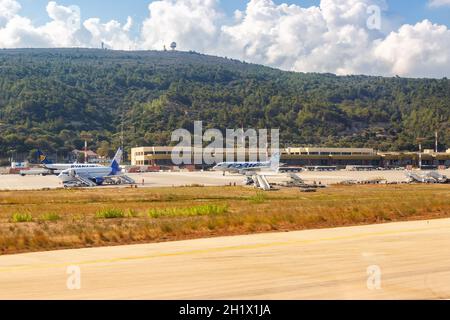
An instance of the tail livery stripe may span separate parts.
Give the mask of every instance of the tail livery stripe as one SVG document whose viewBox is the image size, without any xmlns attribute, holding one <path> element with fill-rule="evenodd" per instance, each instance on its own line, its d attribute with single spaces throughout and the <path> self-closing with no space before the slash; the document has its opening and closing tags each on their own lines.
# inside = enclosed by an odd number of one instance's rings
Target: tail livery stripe
<svg viewBox="0 0 450 320">
<path fill-rule="evenodd" d="M 113 163 L 114 161 L 119 165 L 120 165 L 122 160 L 123 152 L 122 148 L 119 148 L 114 158 Z"/>
<path fill-rule="evenodd" d="M 52 162 L 48 160 L 46 155 L 44 154 L 39 150 L 38 149 L 37 154 L 38 158 L 40 163 L 43 164 L 51 164 Z"/>
<path fill-rule="evenodd" d="M 111 175 L 116 175 L 121 172 L 120 166 L 118 162 L 115 160 L 114 159 L 111 165 Z"/>
</svg>

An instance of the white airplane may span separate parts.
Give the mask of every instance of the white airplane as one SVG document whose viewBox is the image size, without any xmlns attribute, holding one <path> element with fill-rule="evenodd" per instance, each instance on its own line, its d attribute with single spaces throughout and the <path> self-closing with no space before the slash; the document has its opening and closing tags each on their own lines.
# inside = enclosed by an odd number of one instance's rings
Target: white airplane
<svg viewBox="0 0 450 320">
<path fill-rule="evenodd" d="M 49 159 L 48 161 L 47 155 L 43 154 L 39 149 L 37 153 L 39 160 L 44 167 L 45 169 L 49 170 L 54 174 L 58 174 L 65 170 L 71 169 L 86 168 L 91 168 L 100 167 L 100 165 L 96 164 L 80 164 L 76 163 L 72 164 L 53 164 Z"/>
<path fill-rule="evenodd" d="M 407 179 L 408 177 L 408 182 L 431 183 L 439 183 L 443 184 L 448 182 L 448 178 L 444 175 L 441 174 L 437 172 L 431 171 L 433 172 L 427 172 L 420 174 L 419 173 L 411 172 L 406 173 Z"/>
<path fill-rule="evenodd" d="M 270 160 L 266 162 L 223 162 L 216 165 L 213 169 L 215 171 L 221 171 L 225 174 L 226 172 L 244 174 L 261 171 L 267 169 L 273 171 L 278 171 L 280 164 L 280 154 L 274 154 Z"/>
<path fill-rule="evenodd" d="M 122 148 L 119 148 L 110 166 L 83 167 L 76 168 L 71 168 L 63 171 L 59 174 L 59 178 L 65 185 L 71 183 L 84 182 L 89 185 L 102 185 L 106 178 L 120 175 L 121 171 L 120 165 L 123 152 Z"/>
<path fill-rule="evenodd" d="M 445 183 L 449 182 L 449 180 L 447 176 L 440 173 L 436 171 L 432 171 L 428 173 L 428 176 L 434 179 L 439 183 L 445 184 Z"/>
</svg>

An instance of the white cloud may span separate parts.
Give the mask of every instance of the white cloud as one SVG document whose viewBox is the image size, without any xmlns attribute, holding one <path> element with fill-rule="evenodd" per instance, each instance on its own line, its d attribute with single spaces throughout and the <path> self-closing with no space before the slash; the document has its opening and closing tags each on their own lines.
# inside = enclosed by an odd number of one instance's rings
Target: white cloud
<svg viewBox="0 0 450 320">
<path fill-rule="evenodd" d="M 20 3 L 14 0 L 0 0 L 0 24 L 2 21 L 4 22 L 11 19 L 12 18 L 20 11 L 21 7 Z"/>
<path fill-rule="evenodd" d="M 133 26 L 134 21 L 133 20 L 130 16 L 128 16 L 127 21 L 127 22 L 123 27 L 123 31 L 128 32 L 130 31 Z"/>
<path fill-rule="evenodd" d="M 375 47 L 374 53 L 376 58 L 384 61 L 386 65 L 390 67 L 388 74 L 396 74 L 404 76 L 419 77 L 441 77 L 450 74 L 450 30 L 445 26 L 434 24 L 427 20 L 415 25 L 403 25 L 397 32 L 393 32 L 389 35 Z"/>
<path fill-rule="evenodd" d="M 265 64 L 277 65 L 285 69 L 291 69 L 299 57 L 320 45 L 323 41 L 322 36 L 327 30 L 325 22 L 319 8 L 313 7 L 306 9 L 295 6 L 277 6 L 269 1 L 258 1 L 253 0 L 248 5 L 239 23 L 222 27 L 228 54 L 242 59 Z"/>
<path fill-rule="evenodd" d="M 83 25 L 90 34 L 91 38 L 88 46 L 99 47 L 102 42 L 109 48 L 112 48 L 118 50 L 126 50 L 135 49 L 136 45 L 135 41 L 131 38 L 129 32 L 132 26 L 133 21 L 132 21 L 131 17 L 128 17 L 127 22 L 123 27 L 119 22 L 112 20 L 102 24 L 99 18 L 91 18 L 85 21 Z"/>
<path fill-rule="evenodd" d="M 57 5 L 56 2 L 50 1 L 47 6 L 46 9 L 51 21 L 41 26 L 36 27 L 32 23 L 30 19 L 17 15 L 17 11 L 11 11 L 6 25 L 0 29 L 0 47 L 67 47 L 81 45 L 81 42 L 77 40 L 76 34 L 79 29 L 80 19 L 80 12 L 76 6 L 66 7 Z"/>
<path fill-rule="evenodd" d="M 0 47 L 65 47 L 82 46 L 99 48 L 102 41 L 111 49 L 162 49 L 164 45 L 169 46 L 172 41 L 177 41 L 179 50 L 191 50 L 239 59 L 285 69 L 306 72 L 330 72 L 340 74 L 361 74 L 396 75 L 418 77 L 441 77 L 450 75 L 450 30 L 445 26 L 434 24 L 426 20 L 413 25 L 406 24 L 399 28 L 383 13 L 379 22 L 373 8 L 379 8 L 382 12 L 388 9 L 385 0 L 321 0 L 320 6 L 302 7 L 298 5 L 276 4 L 271 0 L 249 0 L 245 10 L 235 12 L 232 16 L 226 16 L 221 10 L 218 0 L 160 0 L 149 3 L 149 16 L 140 26 L 139 36 L 133 36 L 134 22 L 131 16 L 123 23 L 113 20 L 104 22 L 94 16 L 83 21 L 77 6 L 62 6 L 51 0 L 47 6 L 47 12 L 51 21 L 41 26 L 35 26 L 30 19 L 20 16 L 21 5 L 15 0 L 0 0 Z M 368 21 L 377 21 L 382 25 L 378 31 L 368 27 Z M 433 0 L 430 5 L 448 4 L 450 0 Z"/>
<path fill-rule="evenodd" d="M 66 47 L 77 46 L 82 44 L 77 37 L 77 33 L 80 29 L 81 21 L 81 16 L 79 7 L 75 6 L 62 6 L 53 1 L 50 1 L 46 8 L 48 15 L 53 20 L 41 27 L 36 28 L 42 37 L 46 37 L 50 39 L 51 43 L 51 46 L 60 47 Z"/>
<path fill-rule="evenodd" d="M 173 41 L 177 42 L 179 50 L 188 50 L 207 51 L 211 49 L 211 46 L 216 44 L 220 37 L 220 24 L 223 17 L 218 8 L 217 0 L 163 0 L 151 2 L 149 6 L 150 16 L 144 21 L 141 34 L 142 38 L 142 45 L 144 48 L 161 50 L 164 45 L 168 45 Z"/>
<path fill-rule="evenodd" d="M 82 23 L 81 18 L 80 8 L 76 6 L 67 6 L 59 5 L 53 1 L 48 2 L 46 9 L 48 15 L 51 21 L 41 26 L 35 26 L 30 19 L 17 15 L 21 5 L 16 1 L 12 0 L 0 0 L 1 17 L 5 18 L 6 22 L 2 28 L 0 24 L 0 47 L 6 48 L 23 47 L 76 47 L 80 46 L 93 47 L 100 47 L 101 42 L 114 49 L 134 49 L 136 45 L 129 35 L 133 22 L 130 16 L 127 20 L 126 24 L 122 27 L 120 23 L 114 20 L 104 23 L 97 18 L 92 18 L 88 19 Z"/>
<path fill-rule="evenodd" d="M 374 63 L 370 59 L 371 49 L 374 40 L 381 36 L 380 31 L 372 31 L 367 28 L 368 8 L 375 4 L 382 8 L 386 7 L 385 1 L 357 0 L 322 0 L 319 8 L 315 6 L 304 8 L 296 5 L 276 4 L 269 0 L 251 0 L 246 9 L 240 22 L 230 26 L 225 26 L 221 29 L 228 37 L 229 42 L 226 46 L 229 50 L 229 54 L 238 53 L 242 59 L 275 66 L 290 70 L 312 72 L 331 72 L 341 74 L 376 72 Z"/>
<path fill-rule="evenodd" d="M 381 30 L 369 30 L 367 23 L 374 5 L 383 10 L 387 10 L 387 3 L 383 0 L 322 0 L 319 7 L 303 8 L 297 5 L 275 4 L 270 0 L 251 0 L 237 22 L 221 28 L 229 41 L 221 41 L 226 44 L 221 50 L 228 55 L 254 62 L 270 65 L 288 70 L 307 72 L 330 72 L 340 74 L 354 74 L 397 75 L 419 77 L 440 77 L 450 75 L 450 47 L 449 30 L 444 26 L 434 25 L 427 21 L 413 25 L 404 25 L 398 30 L 390 30 L 384 35 L 383 30 L 392 24 L 382 14 Z"/>
<path fill-rule="evenodd" d="M 25 47 L 48 47 L 52 46 L 52 44 L 49 37 L 45 35 L 41 34 L 41 32 L 33 26 L 31 20 L 25 17 L 15 16 L 9 20 L 4 28 L 0 29 L 0 47 L 6 48 Z"/>
<path fill-rule="evenodd" d="M 431 7 L 435 7 L 450 6 L 450 0 L 429 0 L 429 6 Z"/>
</svg>

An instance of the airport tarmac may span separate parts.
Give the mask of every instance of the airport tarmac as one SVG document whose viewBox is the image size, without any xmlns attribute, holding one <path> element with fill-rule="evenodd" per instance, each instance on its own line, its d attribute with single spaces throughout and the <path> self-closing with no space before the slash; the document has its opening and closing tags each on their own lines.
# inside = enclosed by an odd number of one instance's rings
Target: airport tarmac
<svg viewBox="0 0 450 320">
<path fill-rule="evenodd" d="M 217 238 L 144 245 L 71 250 L 4 256 L 0 256 L 0 299 L 226 299 L 450 299 L 450 219 L 436 220 L 341 228 Z"/>
<path fill-rule="evenodd" d="M 184 186 L 198 185 L 211 186 L 222 186 L 232 184 L 243 185 L 244 177 L 237 174 L 228 174 L 224 176 L 219 172 L 159 172 L 155 173 L 128 174 L 139 186 L 146 187 L 161 187 Z M 337 171 L 333 172 L 302 172 L 297 174 L 308 183 L 316 181 L 326 185 L 333 184 L 348 180 L 362 181 L 379 178 L 383 178 L 390 182 L 402 182 L 406 181 L 406 171 L 365 171 L 361 172 L 349 171 Z M 0 175 L 0 190 L 32 190 L 49 188 L 52 189 L 62 187 L 60 180 L 55 176 L 27 176 L 23 177 L 18 175 Z M 289 180 L 286 174 L 267 173 L 270 182 L 278 183 Z M 450 170 L 443 171 L 441 172 L 450 177 Z"/>
<path fill-rule="evenodd" d="M 228 175 L 224 177 L 221 173 L 215 172 L 158 172 L 152 173 L 126 174 L 130 177 L 141 187 L 164 187 L 200 185 L 209 186 L 222 186 L 232 184 L 243 185 L 244 177 L 240 175 Z M 62 187 L 61 181 L 55 176 L 33 176 L 7 175 L 0 175 L 0 190 L 32 190 L 48 188 L 53 189 Z"/>
</svg>

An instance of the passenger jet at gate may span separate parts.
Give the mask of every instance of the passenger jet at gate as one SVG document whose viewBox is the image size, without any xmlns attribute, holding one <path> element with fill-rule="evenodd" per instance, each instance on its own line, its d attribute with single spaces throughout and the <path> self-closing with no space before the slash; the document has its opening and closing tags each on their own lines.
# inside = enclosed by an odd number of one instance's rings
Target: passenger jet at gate
<svg viewBox="0 0 450 320">
<path fill-rule="evenodd" d="M 64 184 L 68 184 L 74 182 L 83 182 L 88 185 L 102 185 L 103 183 L 108 177 L 119 176 L 121 172 L 120 164 L 122 157 L 123 151 L 120 147 L 110 166 L 84 167 L 77 168 L 73 168 L 62 171 L 58 177 L 61 179 Z"/>
<path fill-rule="evenodd" d="M 265 170 L 266 169 L 274 171 L 278 170 L 280 166 L 280 154 L 274 154 L 270 160 L 266 162 L 223 162 L 216 165 L 213 169 L 215 171 L 221 171 L 225 174 L 226 172 L 244 174 L 253 173 L 259 171 Z"/>
</svg>

